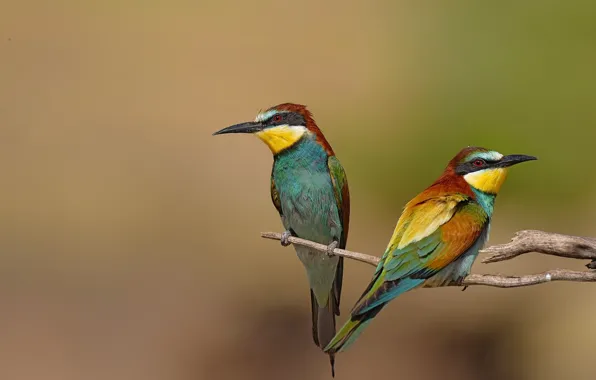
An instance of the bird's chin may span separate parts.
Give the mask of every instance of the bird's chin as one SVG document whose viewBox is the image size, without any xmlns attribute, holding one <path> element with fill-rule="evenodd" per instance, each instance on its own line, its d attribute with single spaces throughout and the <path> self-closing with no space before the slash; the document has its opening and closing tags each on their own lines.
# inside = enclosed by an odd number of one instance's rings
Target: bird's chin
<svg viewBox="0 0 596 380">
<path fill-rule="evenodd" d="M 298 142 L 304 135 L 307 131 L 305 127 L 301 126 L 294 126 L 283 125 L 274 127 L 267 128 L 255 133 L 270 149 L 274 155 L 280 153 L 280 152 L 289 148 Z"/>
<path fill-rule="evenodd" d="M 489 169 L 481 170 L 469 173 L 464 176 L 465 181 L 472 187 L 485 193 L 494 194 L 498 193 L 507 176 L 508 170 L 505 168 L 493 168 Z"/>
</svg>

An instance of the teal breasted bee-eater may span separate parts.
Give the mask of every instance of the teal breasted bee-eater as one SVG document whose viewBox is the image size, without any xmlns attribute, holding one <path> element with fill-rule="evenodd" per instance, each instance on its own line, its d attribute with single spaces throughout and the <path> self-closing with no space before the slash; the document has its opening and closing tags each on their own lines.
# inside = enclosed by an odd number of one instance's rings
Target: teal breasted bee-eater
<svg viewBox="0 0 596 380">
<path fill-rule="evenodd" d="M 487 239 L 495 198 L 506 178 L 508 167 L 523 162 L 536 159 L 536 157 L 524 155 L 503 155 L 498 152 L 476 147 L 468 147 L 459 152 L 449 163 L 441 176 L 429 187 L 410 201 L 405 207 L 387 247 L 368 286 L 353 308 L 349 319 L 324 350 L 329 353 L 341 352 L 354 342 L 364 329 L 389 301 L 403 293 L 418 287 L 434 287 L 460 283 L 468 275 L 475 259 Z"/>
<path fill-rule="evenodd" d="M 231 126 L 214 133 L 215 135 L 229 133 L 252 133 L 265 142 L 273 153 L 274 159 L 270 183 L 271 197 L 286 230 L 282 236 L 282 245 L 287 246 L 289 236 L 295 236 L 327 245 L 329 254 L 336 247 L 345 248 L 349 229 L 350 202 L 347 179 L 343 168 L 330 145 L 316 124 L 310 112 L 302 105 L 287 103 L 278 105 L 258 114 L 255 121 L 247 122 Z M 306 269 L 310 289 L 312 316 L 312 336 L 316 345 L 323 348 L 329 343 L 335 334 L 336 328 L 335 317 L 340 314 L 339 308 L 342 284 L 343 268 L 343 258 L 319 253 L 306 247 L 296 246 L 296 252 Z M 329 353 L 330 360 L 333 372 L 334 360 L 334 353 Z"/>
</svg>

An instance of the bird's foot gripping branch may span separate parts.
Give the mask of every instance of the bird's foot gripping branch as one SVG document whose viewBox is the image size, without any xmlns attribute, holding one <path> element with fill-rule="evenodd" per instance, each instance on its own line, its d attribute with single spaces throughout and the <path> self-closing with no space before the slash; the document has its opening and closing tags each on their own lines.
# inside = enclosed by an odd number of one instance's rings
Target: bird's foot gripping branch
<svg viewBox="0 0 596 380">
<path fill-rule="evenodd" d="M 523 254 L 533 252 L 575 259 L 593 260 L 585 266 L 591 269 L 596 269 L 596 238 L 591 238 L 572 236 L 533 230 L 524 230 L 516 233 L 510 242 L 505 244 L 492 246 L 484 249 L 480 252 L 488 255 L 481 262 L 486 263 L 492 263 L 511 259 Z M 449 284 L 455 286 L 462 286 L 481 285 L 504 288 L 528 286 L 554 281 L 596 282 L 596 271 L 592 270 L 584 271 L 577 271 L 562 269 L 554 269 L 541 273 L 517 276 L 510 276 L 486 274 L 470 274 L 459 283 Z M 331 252 L 335 255 L 377 266 L 380 259 L 377 257 L 361 253 L 336 248 Z M 292 244 L 311 248 L 325 254 L 329 254 L 328 246 L 291 236 L 287 239 Z M 271 232 L 261 233 L 261 237 L 274 240 L 282 240 L 282 234 Z"/>
</svg>

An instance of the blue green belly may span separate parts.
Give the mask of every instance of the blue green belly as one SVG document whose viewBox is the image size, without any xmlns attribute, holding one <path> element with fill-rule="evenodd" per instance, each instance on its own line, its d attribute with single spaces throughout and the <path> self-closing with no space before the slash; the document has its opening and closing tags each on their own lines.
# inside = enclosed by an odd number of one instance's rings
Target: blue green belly
<svg viewBox="0 0 596 380">
<path fill-rule="evenodd" d="M 334 241 L 339 241 L 341 236 L 342 228 L 332 183 L 327 166 L 327 157 L 324 151 L 317 144 L 308 142 L 299 148 L 277 158 L 272 173 L 279 196 L 282 212 L 282 221 L 286 230 L 291 230 L 299 237 L 327 245 Z M 323 306 L 327 304 L 329 293 L 332 287 L 339 257 L 331 257 L 304 247 L 296 247 L 297 254 L 306 269 L 310 286 L 314 293 L 318 303 Z"/>
</svg>

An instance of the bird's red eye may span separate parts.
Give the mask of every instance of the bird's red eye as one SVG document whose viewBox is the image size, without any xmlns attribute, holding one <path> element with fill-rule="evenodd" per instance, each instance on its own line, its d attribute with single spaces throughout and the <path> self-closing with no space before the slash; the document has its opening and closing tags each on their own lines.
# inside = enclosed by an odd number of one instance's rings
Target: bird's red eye
<svg viewBox="0 0 596 380">
<path fill-rule="evenodd" d="M 273 121 L 276 122 L 280 122 L 282 120 L 282 116 L 278 114 L 279 115 L 275 115 L 273 118 Z"/>
<path fill-rule="evenodd" d="M 477 160 L 473 161 L 473 165 L 477 167 L 481 167 L 486 163 L 481 159 L 475 159 Z"/>
</svg>

